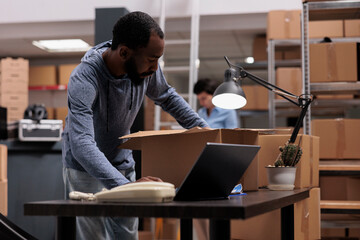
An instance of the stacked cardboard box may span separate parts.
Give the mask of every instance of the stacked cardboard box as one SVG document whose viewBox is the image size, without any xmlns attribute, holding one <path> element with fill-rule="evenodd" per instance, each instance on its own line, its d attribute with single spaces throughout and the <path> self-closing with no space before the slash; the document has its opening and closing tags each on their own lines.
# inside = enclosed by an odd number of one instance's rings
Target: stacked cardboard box
<svg viewBox="0 0 360 240">
<path fill-rule="evenodd" d="M 339 42 L 335 43 L 328 43 L 310 44 L 310 76 L 311 82 L 353 82 L 358 81 L 359 67 L 358 57 L 360 56 L 360 44 L 355 42 Z"/>
<path fill-rule="evenodd" d="M 300 18 L 301 10 L 293 10 L 289 11 L 281 10 L 277 10 L 268 12 L 267 27 L 267 39 L 300 39 Z"/>
<path fill-rule="evenodd" d="M 357 139 L 360 134 L 360 119 L 317 119 L 312 121 L 312 134 L 315 136 L 319 136 L 321 140 L 320 143 L 320 159 L 360 159 L 360 150 Z"/>
<path fill-rule="evenodd" d="M 301 10 L 276 10 L 268 12 L 267 29 L 267 39 L 300 39 L 300 31 L 301 27 L 300 22 L 300 18 Z M 335 37 L 344 37 L 343 20 L 331 20 L 329 21 L 319 21 L 309 22 L 309 37 L 312 38 Z"/>
<path fill-rule="evenodd" d="M 0 59 L 0 106 L 7 108 L 7 122 L 17 121 L 23 118 L 24 112 L 28 105 L 28 93 L 29 71 L 29 61 L 21 58 L 15 59 L 10 58 Z"/>
<path fill-rule="evenodd" d="M 302 94 L 302 79 L 301 68 L 277 68 L 276 73 L 276 85 L 281 88 L 285 90 L 298 96 Z M 276 95 L 276 99 L 283 99 L 280 95 Z"/>
<path fill-rule="evenodd" d="M 345 37 L 359 37 L 360 35 L 360 20 L 358 19 L 354 19 L 352 20 L 345 20 L 344 23 L 344 33 Z"/>
<path fill-rule="evenodd" d="M 8 203 L 8 189 L 7 170 L 7 146 L 5 145 L 0 145 L 0 213 L 4 215 L 7 215 Z"/>
</svg>

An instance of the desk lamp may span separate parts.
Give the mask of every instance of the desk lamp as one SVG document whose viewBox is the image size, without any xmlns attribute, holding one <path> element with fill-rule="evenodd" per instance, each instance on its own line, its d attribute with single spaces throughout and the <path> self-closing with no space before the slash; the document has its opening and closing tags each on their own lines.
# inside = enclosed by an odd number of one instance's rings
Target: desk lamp
<svg viewBox="0 0 360 240">
<path fill-rule="evenodd" d="M 290 146 L 294 146 L 301 124 L 306 114 L 307 110 L 313 99 L 313 95 L 307 95 L 303 94 L 299 96 L 297 96 L 266 81 L 244 70 L 244 68 L 230 63 L 229 59 L 225 55 L 225 59 L 229 67 L 225 72 L 225 78 L 223 83 L 215 90 L 212 101 L 214 105 L 221 108 L 230 109 L 237 109 L 241 108 L 245 106 L 247 102 L 245 94 L 239 83 L 240 79 L 246 78 L 246 77 L 271 91 L 292 103 L 301 108 L 301 112 L 288 143 L 287 143 L 281 153 L 288 152 L 286 148 Z M 284 162 L 280 162 L 276 161 L 274 166 L 295 166 L 299 160 L 301 156 L 292 158 L 291 163 Z M 299 147 L 296 147 L 296 156 L 301 149 L 299 151 Z"/>
</svg>

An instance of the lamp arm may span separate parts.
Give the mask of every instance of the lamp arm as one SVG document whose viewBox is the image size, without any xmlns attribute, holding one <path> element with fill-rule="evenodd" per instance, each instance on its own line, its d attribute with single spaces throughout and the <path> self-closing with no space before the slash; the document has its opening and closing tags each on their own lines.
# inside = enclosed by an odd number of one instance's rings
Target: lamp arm
<svg viewBox="0 0 360 240">
<path fill-rule="evenodd" d="M 289 142 L 290 143 L 295 143 L 297 136 L 304 118 L 306 114 L 308 108 L 312 100 L 313 99 L 303 99 L 304 102 L 305 100 L 305 104 L 302 106 L 301 107 L 302 109 L 299 118 L 298 118 L 291 136 Z"/>
<path fill-rule="evenodd" d="M 301 108 L 301 112 L 299 118 L 298 118 L 291 136 L 289 142 L 290 143 L 295 143 L 297 136 L 304 118 L 307 112 L 307 110 L 312 101 L 312 98 L 305 98 L 299 97 L 270 83 L 258 77 L 251 74 L 240 68 L 240 77 L 242 78 L 247 77 L 250 79 L 263 86 L 284 98 Z M 283 93 L 297 99 L 300 102 L 296 102 L 281 94 Z M 272 89 L 271 87 L 275 88 L 276 90 Z M 280 93 L 277 91 L 278 89 Z"/>
<path fill-rule="evenodd" d="M 289 141 L 289 143 L 295 143 L 297 136 L 304 118 L 307 112 L 308 108 L 311 103 L 313 99 L 311 94 L 305 98 L 303 94 L 299 96 L 293 94 L 270 83 L 244 70 L 241 66 L 233 65 L 225 55 L 224 57 L 230 68 L 232 68 L 239 72 L 239 77 L 233 77 L 236 82 L 239 78 L 243 78 L 247 77 L 253 81 L 264 87 L 287 100 L 291 102 L 302 109 L 299 118 L 298 118 L 295 126 Z M 297 99 L 298 102 L 292 101 L 289 97 Z"/>
<path fill-rule="evenodd" d="M 240 73 L 240 77 L 243 78 L 247 77 L 253 81 L 264 87 L 294 104 L 297 106 L 301 107 L 301 105 L 288 97 L 291 97 L 297 99 L 299 99 L 299 97 L 295 95 L 268 82 L 250 73 L 239 67 Z"/>
</svg>

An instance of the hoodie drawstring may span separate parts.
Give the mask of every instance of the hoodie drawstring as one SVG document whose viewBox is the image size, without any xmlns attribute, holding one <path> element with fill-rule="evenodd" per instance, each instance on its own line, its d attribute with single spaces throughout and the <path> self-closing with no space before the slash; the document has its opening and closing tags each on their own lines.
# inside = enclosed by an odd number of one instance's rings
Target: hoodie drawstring
<svg viewBox="0 0 360 240">
<path fill-rule="evenodd" d="M 132 109 L 133 99 L 133 84 L 131 80 L 131 99 L 129 109 L 130 111 Z"/>
</svg>

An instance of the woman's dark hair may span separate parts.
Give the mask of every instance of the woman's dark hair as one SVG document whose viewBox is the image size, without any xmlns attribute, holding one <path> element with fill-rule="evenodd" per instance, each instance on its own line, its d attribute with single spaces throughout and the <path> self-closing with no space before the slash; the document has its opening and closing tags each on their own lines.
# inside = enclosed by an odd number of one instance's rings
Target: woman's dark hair
<svg viewBox="0 0 360 240">
<path fill-rule="evenodd" d="M 204 79 L 200 79 L 195 85 L 193 91 L 196 95 L 200 94 L 201 92 L 205 92 L 209 94 L 213 95 L 216 89 L 221 83 L 218 81 L 206 78 Z"/>
<path fill-rule="evenodd" d="M 152 17 L 145 13 L 141 12 L 132 12 L 124 16 L 119 19 L 114 26 L 113 31 L 113 36 L 111 49 L 116 50 L 119 45 L 124 45 L 132 49 L 136 49 L 140 47 L 146 47 L 149 41 L 152 32 L 156 33 L 162 40 L 164 38 L 164 34 L 159 26 Z"/>
</svg>

